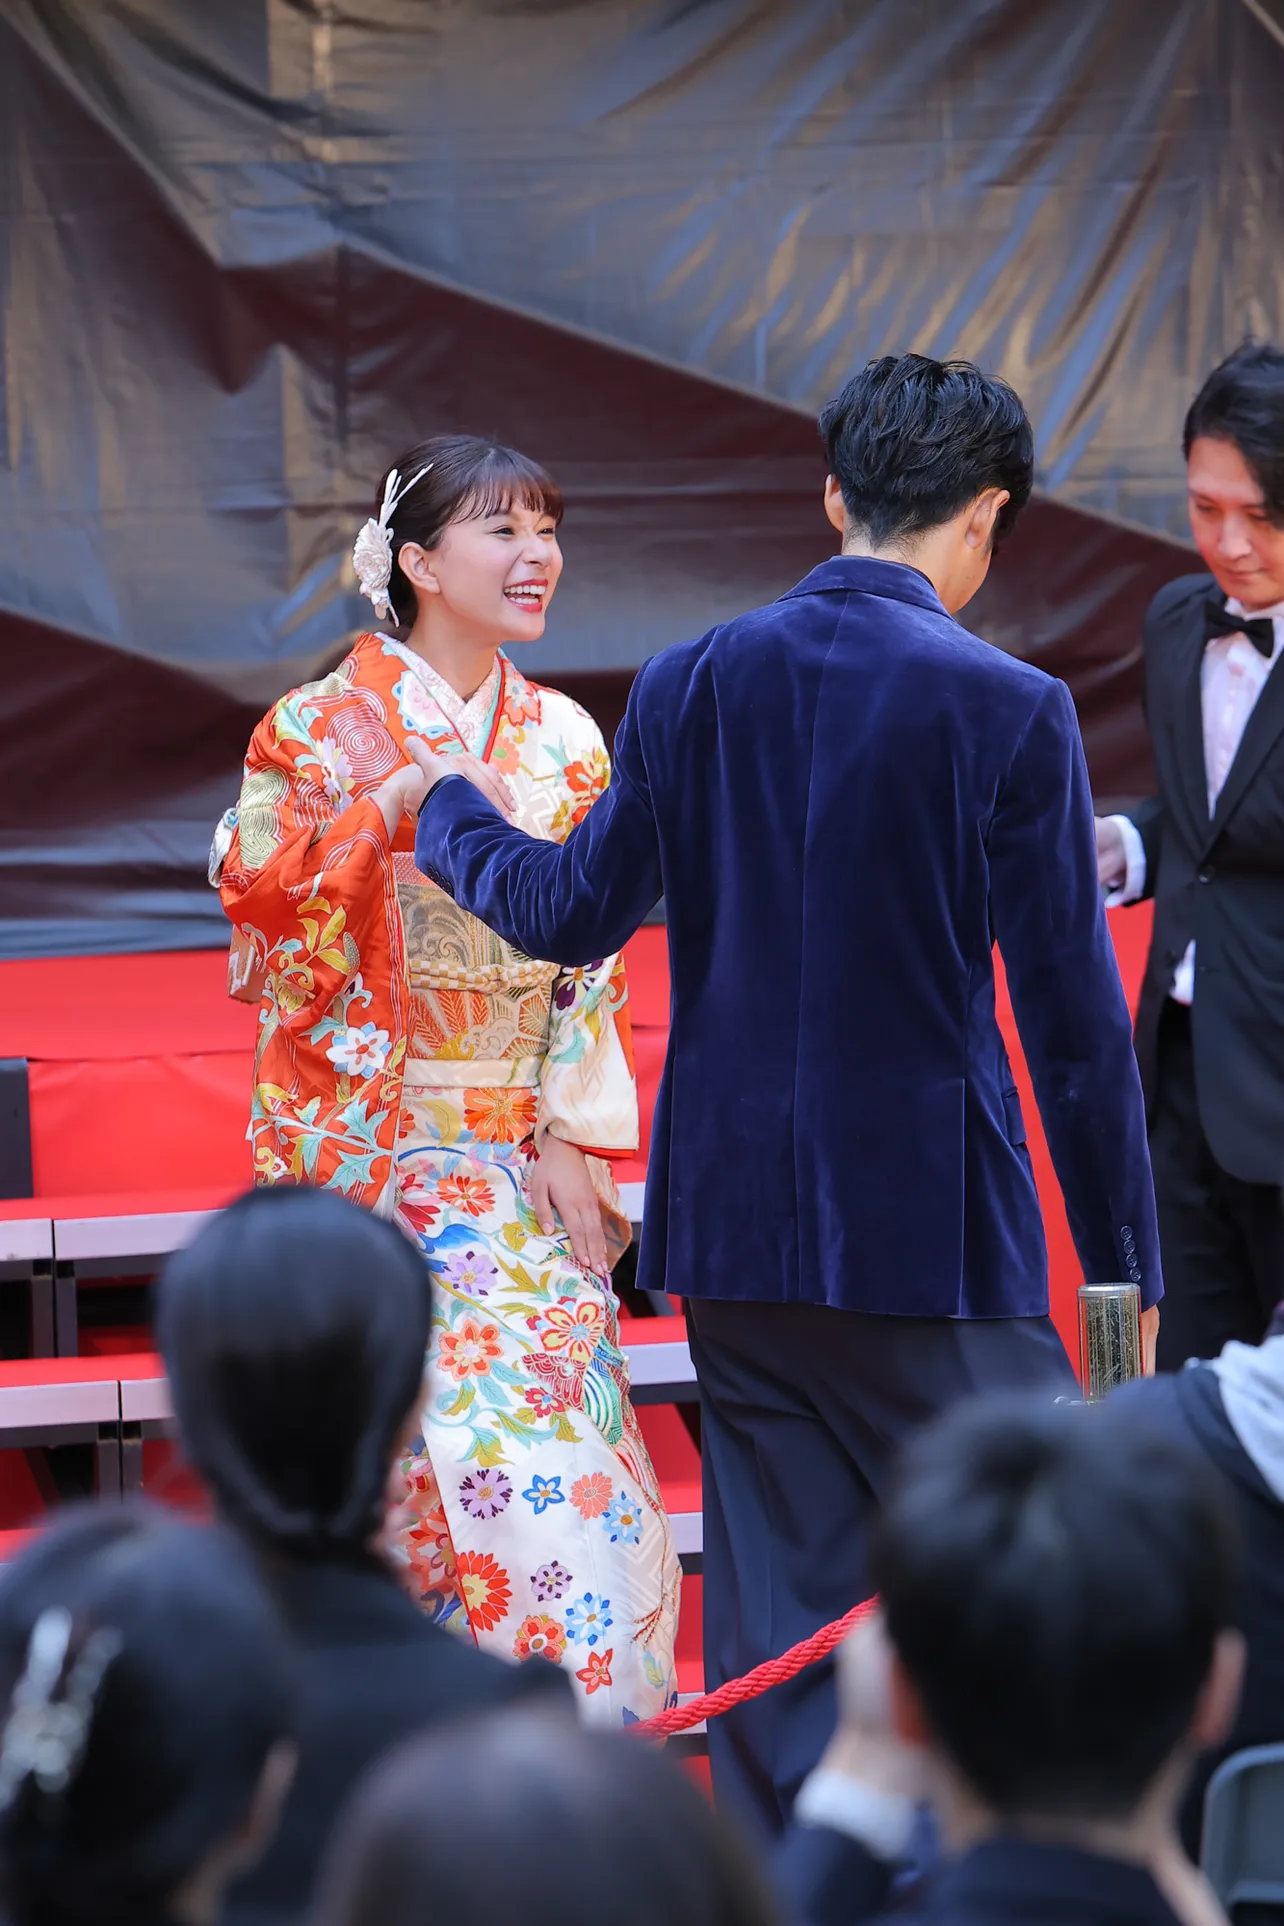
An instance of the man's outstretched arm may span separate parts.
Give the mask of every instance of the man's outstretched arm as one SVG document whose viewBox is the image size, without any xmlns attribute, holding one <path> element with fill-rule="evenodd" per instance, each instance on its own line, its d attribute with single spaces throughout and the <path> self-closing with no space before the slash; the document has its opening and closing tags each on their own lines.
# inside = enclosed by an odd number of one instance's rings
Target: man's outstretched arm
<svg viewBox="0 0 1284 1926">
<path fill-rule="evenodd" d="M 1147 1309 L 1163 1294 L 1144 1105 L 1132 1042 L 1132 1027 L 1101 900 L 1090 788 L 1074 709 L 1067 689 L 1058 681 L 1044 693 L 1029 722 L 1003 784 L 988 836 L 993 921 L 1017 1023 L 1077 1251 L 1088 1282 L 1137 1281 Z"/>
<path fill-rule="evenodd" d="M 438 776 L 433 758 L 415 757 L 436 778 L 420 809 L 415 850 L 416 865 L 472 914 L 525 954 L 565 965 L 582 965 L 619 950 L 662 895 L 659 849 L 637 719 L 639 673 L 617 738 L 610 786 L 563 845 L 536 839 L 510 824 L 478 788 L 455 773 L 458 764 L 471 768 L 471 759 L 457 758 L 448 765 L 451 774 Z"/>
</svg>

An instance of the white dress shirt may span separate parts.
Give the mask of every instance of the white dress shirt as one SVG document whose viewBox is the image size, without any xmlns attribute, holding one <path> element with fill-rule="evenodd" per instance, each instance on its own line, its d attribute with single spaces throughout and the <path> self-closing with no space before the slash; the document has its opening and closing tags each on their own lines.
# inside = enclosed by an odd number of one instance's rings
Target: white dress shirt
<svg viewBox="0 0 1284 1926">
<path fill-rule="evenodd" d="M 1243 635 L 1234 633 L 1209 639 L 1201 661 L 1201 704 L 1205 771 L 1210 821 L 1253 708 L 1284 646 L 1284 602 L 1249 613 L 1235 597 L 1226 600 L 1228 614 L 1274 621 L 1274 648 L 1269 660 Z M 1120 815 L 1109 819 L 1120 827 L 1127 865 L 1123 882 L 1106 897 L 1107 908 L 1132 902 L 1142 895 L 1146 882 L 1146 858 L 1140 834 L 1128 817 Z M 1175 1001 L 1190 1006 L 1194 993 L 1194 944 L 1192 940 L 1177 967 L 1168 993 Z"/>
</svg>

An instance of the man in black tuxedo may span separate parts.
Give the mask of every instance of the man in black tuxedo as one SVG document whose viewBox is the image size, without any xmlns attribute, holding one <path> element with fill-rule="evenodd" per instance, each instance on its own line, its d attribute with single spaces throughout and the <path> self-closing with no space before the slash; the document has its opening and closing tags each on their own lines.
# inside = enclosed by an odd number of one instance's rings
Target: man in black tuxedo
<svg viewBox="0 0 1284 1926">
<path fill-rule="evenodd" d="M 1269 346 L 1244 346 L 1213 371 L 1188 412 L 1183 435 L 1192 533 L 1209 573 L 1185 576 L 1165 586 L 1153 600 L 1145 622 L 1145 697 L 1159 793 L 1130 813 L 1097 821 L 1099 872 L 1112 904 L 1154 897 L 1153 936 L 1136 1025 L 1136 1048 L 1146 1094 L 1166 1293 L 1157 1357 L 1161 1370 L 1217 1355 L 1230 1338 L 1257 1344 L 1284 1289 L 1284 679 L 1278 663 L 1284 642 L 1284 354 Z"/>
</svg>

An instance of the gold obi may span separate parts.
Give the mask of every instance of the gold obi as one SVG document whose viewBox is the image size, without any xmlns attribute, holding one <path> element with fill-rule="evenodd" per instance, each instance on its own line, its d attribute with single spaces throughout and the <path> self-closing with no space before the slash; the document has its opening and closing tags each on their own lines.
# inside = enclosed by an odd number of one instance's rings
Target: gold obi
<svg viewBox="0 0 1284 1926">
<path fill-rule="evenodd" d="M 411 1006 L 407 1058 L 435 1064 L 432 1078 L 418 1070 L 413 1080 L 446 1083 L 462 1078 L 474 1085 L 536 1083 L 548 1045 L 552 990 L 559 966 L 525 956 L 456 904 L 446 893 L 413 870 L 413 859 L 396 855 L 399 899 L 405 932 Z M 446 1074 L 445 1063 L 470 1066 Z M 403 874 L 403 863 L 412 869 L 414 882 Z"/>
</svg>

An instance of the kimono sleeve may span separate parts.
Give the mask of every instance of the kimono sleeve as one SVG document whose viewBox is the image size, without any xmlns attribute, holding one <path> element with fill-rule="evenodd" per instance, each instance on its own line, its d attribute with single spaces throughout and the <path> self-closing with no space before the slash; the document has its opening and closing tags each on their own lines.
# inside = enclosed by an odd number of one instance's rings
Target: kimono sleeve
<svg viewBox="0 0 1284 1926">
<path fill-rule="evenodd" d="M 368 984 L 392 968 L 391 946 L 396 928 L 394 864 L 382 812 L 368 797 L 349 801 L 315 745 L 295 697 L 286 697 L 256 729 L 247 754 L 239 804 L 232 814 L 226 852 L 212 870 L 226 912 L 260 972 L 272 977 L 282 1020 L 289 1029 L 304 1029 L 362 974 Z"/>
<path fill-rule="evenodd" d="M 563 971 L 554 984 L 548 1051 L 544 1066 L 536 1128 L 536 1145 L 547 1132 L 596 1157 L 625 1159 L 635 1154 L 639 1141 L 639 1119 L 627 1003 L 627 983 L 623 958 L 617 954 L 591 966 Z"/>
</svg>

